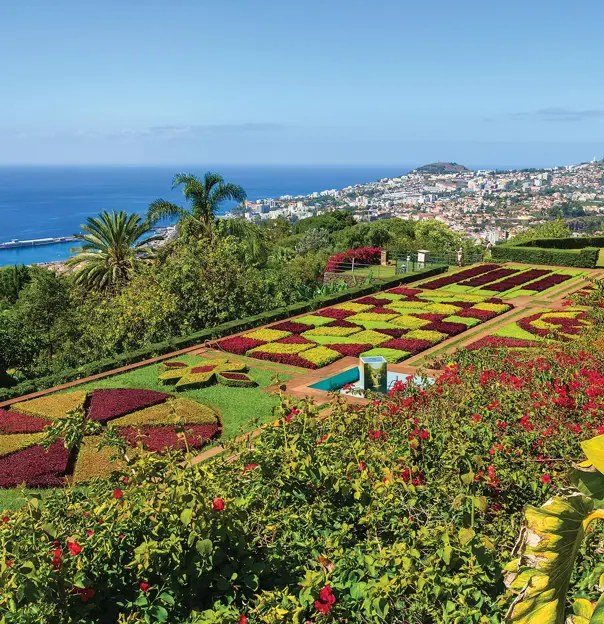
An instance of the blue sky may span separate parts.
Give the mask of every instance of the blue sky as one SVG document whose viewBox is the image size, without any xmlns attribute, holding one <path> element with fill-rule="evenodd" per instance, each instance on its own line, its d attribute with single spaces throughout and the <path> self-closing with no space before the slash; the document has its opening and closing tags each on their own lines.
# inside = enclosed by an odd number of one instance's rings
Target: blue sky
<svg viewBox="0 0 604 624">
<path fill-rule="evenodd" d="M 565 164 L 604 156 L 604 45 L 601 34 L 604 4 L 599 0 L 570 3 L 557 0 L 508 0 L 496 3 L 470 0 L 420 2 L 407 0 L 154 0 L 105 0 L 101 3 L 63 0 L 0 0 L 0 163 L 106 164 L 298 164 L 417 164 L 431 160 L 454 160 L 471 165 Z"/>
</svg>

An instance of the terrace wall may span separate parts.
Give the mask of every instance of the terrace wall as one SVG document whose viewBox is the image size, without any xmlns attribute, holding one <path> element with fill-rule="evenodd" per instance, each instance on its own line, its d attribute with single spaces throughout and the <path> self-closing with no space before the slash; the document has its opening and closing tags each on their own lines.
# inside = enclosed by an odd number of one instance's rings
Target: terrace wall
<svg viewBox="0 0 604 624">
<path fill-rule="evenodd" d="M 157 356 L 170 353 L 216 339 L 291 317 L 392 288 L 402 284 L 425 279 L 446 272 L 448 266 L 435 266 L 414 273 L 399 275 L 394 278 L 350 289 L 344 292 L 322 297 L 272 310 L 253 316 L 235 320 L 185 336 L 174 337 L 162 342 L 148 345 L 138 350 L 122 354 L 116 357 L 92 362 L 78 368 L 68 369 L 48 376 L 26 381 L 10 388 L 0 388 L 0 402 L 114 369 L 138 362 L 142 362 Z"/>
</svg>

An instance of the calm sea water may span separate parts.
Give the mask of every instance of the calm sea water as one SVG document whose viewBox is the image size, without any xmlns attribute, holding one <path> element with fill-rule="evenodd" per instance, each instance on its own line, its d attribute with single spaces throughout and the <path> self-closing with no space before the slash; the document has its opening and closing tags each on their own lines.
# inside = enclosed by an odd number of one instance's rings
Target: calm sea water
<svg viewBox="0 0 604 624">
<path fill-rule="evenodd" d="M 304 195 L 327 189 L 339 189 L 352 185 L 400 175 L 410 170 L 410 166 L 319 167 L 301 166 L 222 166 L 218 167 L 185 166 L 173 167 L 0 167 L 0 242 L 76 234 L 88 216 L 94 216 L 104 210 L 122 210 L 144 214 L 150 202 L 159 197 L 183 204 L 182 190 L 171 191 L 171 180 L 175 172 L 183 171 L 201 176 L 207 170 L 218 171 L 227 181 L 242 185 L 251 199 L 277 198 L 283 195 Z M 74 243 L 66 243 L 39 247 L 0 251 L 0 266 L 18 263 L 28 264 L 66 259 Z"/>
</svg>

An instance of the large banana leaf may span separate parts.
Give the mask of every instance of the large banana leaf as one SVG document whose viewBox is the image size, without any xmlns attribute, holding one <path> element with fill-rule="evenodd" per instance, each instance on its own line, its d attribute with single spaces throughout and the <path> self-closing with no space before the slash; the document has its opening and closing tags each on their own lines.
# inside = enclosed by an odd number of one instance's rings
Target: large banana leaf
<svg viewBox="0 0 604 624">
<path fill-rule="evenodd" d="M 597 518 L 604 518 L 604 436 L 599 436 L 582 444 L 588 460 L 574 470 L 571 479 L 574 487 L 563 491 L 539 508 L 528 506 L 525 512 L 525 523 L 513 552 L 518 558 L 506 566 L 505 581 L 507 587 L 517 595 L 506 616 L 506 621 L 515 624 L 564 624 L 566 596 L 577 553 L 590 522 Z M 604 606 L 601 599 L 595 609 L 588 601 L 577 601 L 574 606 L 575 614 L 570 621 L 574 624 L 604 624 Z"/>
</svg>

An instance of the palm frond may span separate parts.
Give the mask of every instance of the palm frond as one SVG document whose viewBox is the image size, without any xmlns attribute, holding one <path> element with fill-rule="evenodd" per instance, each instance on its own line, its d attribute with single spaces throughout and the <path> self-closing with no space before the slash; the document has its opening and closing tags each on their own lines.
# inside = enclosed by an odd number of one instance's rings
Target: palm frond
<svg viewBox="0 0 604 624">
<path fill-rule="evenodd" d="M 158 221 L 164 218 L 182 218 L 190 213 L 186 209 L 176 205 L 166 200 L 159 199 L 152 202 L 149 206 L 147 213 L 147 220 L 149 224 L 154 224 Z"/>
</svg>

